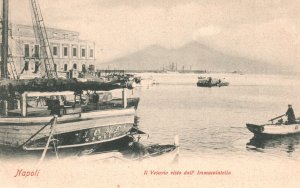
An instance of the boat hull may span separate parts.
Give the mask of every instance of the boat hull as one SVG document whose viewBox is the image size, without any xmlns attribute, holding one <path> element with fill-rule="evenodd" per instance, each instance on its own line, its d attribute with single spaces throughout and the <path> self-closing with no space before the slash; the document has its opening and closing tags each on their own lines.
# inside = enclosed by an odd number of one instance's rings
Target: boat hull
<svg viewBox="0 0 300 188">
<path fill-rule="evenodd" d="M 53 135 L 54 139 L 57 139 L 57 148 L 70 148 L 101 144 L 107 142 L 109 142 L 123 138 L 128 134 L 134 123 L 135 110 L 133 107 L 128 109 L 103 110 L 66 115 L 57 118 L 57 122 L 54 126 L 54 131 Z M 31 139 L 29 143 L 23 146 L 24 143 L 36 133 L 53 118 L 49 116 L 47 117 L 28 117 L 0 118 L 0 145 L 14 148 L 18 148 L 22 147 L 26 150 L 43 150 L 46 144 L 46 140 L 48 139 L 50 131 L 50 126 L 48 126 Z"/>
<path fill-rule="evenodd" d="M 218 87 L 227 86 L 230 84 L 226 82 L 216 83 L 201 82 L 197 82 L 197 86 L 200 87 Z"/>
<path fill-rule="evenodd" d="M 160 145 L 156 144 L 158 145 L 152 145 L 145 148 L 145 153 L 141 154 L 142 153 L 137 153 L 133 151 L 127 146 L 127 150 L 115 150 L 112 152 L 94 152 L 82 155 L 81 155 L 79 159 L 89 160 L 96 161 L 102 161 L 100 160 L 106 161 L 109 159 L 113 159 L 113 160 L 117 159 L 125 161 L 138 161 L 145 160 L 150 161 L 152 160 L 156 162 L 158 161 L 166 163 L 174 163 L 178 161 L 179 157 L 179 147 L 174 145 Z"/>
<path fill-rule="evenodd" d="M 116 150 L 121 150 L 124 148 L 128 147 L 128 143 L 132 142 L 133 140 L 131 136 L 124 136 L 124 137 L 117 139 L 100 143 L 92 143 L 89 145 L 84 145 L 76 147 L 64 148 L 57 148 L 57 151 L 54 150 L 51 142 L 47 152 L 47 157 L 48 159 L 52 159 L 56 158 L 56 155 L 58 155 L 60 159 L 83 155 L 84 153 L 103 152 L 108 152 Z M 21 147 L 22 148 L 14 148 L 7 146 L 0 146 L 0 157 L 2 158 L 15 160 L 15 159 L 19 160 L 19 159 L 23 160 L 40 159 L 41 156 L 44 150 L 41 150 L 37 148 L 34 148 L 34 146 L 32 143 L 25 148 Z"/>
<path fill-rule="evenodd" d="M 250 132 L 254 133 L 255 136 L 260 137 L 274 137 L 290 135 L 299 134 L 300 132 L 300 124 L 288 124 L 290 125 L 282 124 L 277 125 L 275 124 L 258 125 L 252 124 L 246 124 L 247 127 Z"/>
</svg>

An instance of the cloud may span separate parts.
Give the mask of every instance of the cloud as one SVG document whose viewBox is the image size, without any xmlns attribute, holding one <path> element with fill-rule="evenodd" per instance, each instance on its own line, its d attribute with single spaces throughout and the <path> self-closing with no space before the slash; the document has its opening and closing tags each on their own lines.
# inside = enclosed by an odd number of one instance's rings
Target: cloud
<svg viewBox="0 0 300 188">
<path fill-rule="evenodd" d="M 74 30 L 80 32 L 83 39 L 96 41 L 98 62 L 104 61 L 142 49 L 149 45 L 156 44 L 166 47 L 176 48 L 193 40 L 197 40 L 223 52 L 276 63 L 296 64 L 299 58 L 299 30 L 300 20 L 299 1 L 288 0 L 284 1 L 276 0 L 217 0 L 213 1 L 205 0 L 168 0 L 164 1 L 158 0 L 113 0 L 109 1 L 103 0 L 39 0 L 46 26 Z M 29 1 L 11 0 L 11 15 L 13 23 L 31 24 L 31 19 Z"/>
<path fill-rule="evenodd" d="M 221 32 L 217 36 L 206 38 L 202 37 L 198 37 L 197 40 L 202 43 L 204 43 L 224 52 L 224 53 L 228 53 L 268 62 L 276 64 L 280 63 L 283 64 L 289 64 L 295 66 L 299 66 L 300 50 L 300 40 L 299 31 L 295 22 L 291 19 L 275 19 L 270 21 L 262 23 L 250 24 L 243 24 L 234 26 L 227 28 L 223 28 Z"/>
</svg>

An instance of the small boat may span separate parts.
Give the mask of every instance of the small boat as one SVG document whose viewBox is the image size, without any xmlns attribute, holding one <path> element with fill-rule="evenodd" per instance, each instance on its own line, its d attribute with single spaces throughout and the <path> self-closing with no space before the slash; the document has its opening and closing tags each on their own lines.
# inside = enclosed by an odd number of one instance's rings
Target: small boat
<svg viewBox="0 0 300 188">
<path fill-rule="evenodd" d="M 147 160 L 151 159 L 155 159 L 159 156 L 159 160 L 167 160 L 173 162 L 177 161 L 178 160 L 179 154 L 179 145 L 178 136 L 176 136 L 175 139 L 175 143 L 173 144 L 169 144 L 163 145 L 159 144 L 155 144 L 144 147 L 141 143 L 136 141 L 130 143 L 128 147 L 122 150 L 117 151 L 119 150 L 104 151 L 98 152 L 94 150 L 89 150 L 86 152 L 82 152 L 78 155 L 80 159 L 91 160 L 105 160 L 111 158 L 115 159 L 117 158 L 122 161 L 138 161 L 147 159 Z"/>
<path fill-rule="evenodd" d="M 229 82 L 226 82 L 220 79 L 213 78 L 209 77 L 204 77 L 200 76 L 198 77 L 197 86 L 200 87 L 215 87 L 228 86 L 229 84 Z"/>
<path fill-rule="evenodd" d="M 175 161 L 179 154 L 179 148 L 177 145 L 173 144 L 163 145 L 162 145 L 157 144 L 146 147 L 146 149 L 147 153 L 143 156 L 140 158 L 136 158 L 136 160 L 145 159 L 154 157 L 158 157 L 160 156 L 166 158 L 166 157 L 173 160 L 171 161 Z"/>
<path fill-rule="evenodd" d="M 257 137 L 269 137 L 280 136 L 291 135 L 300 133 L 300 122 L 298 122 L 294 124 L 285 124 L 281 123 L 273 124 L 274 123 L 268 124 L 259 125 L 247 123 L 246 125 L 249 131 L 251 131 Z"/>
<path fill-rule="evenodd" d="M 134 140 L 133 142 L 129 143 L 129 147 L 128 150 L 124 151 L 123 154 L 126 158 L 128 158 L 132 160 L 139 160 L 150 159 L 158 157 L 162 160 L 166 159 L 173 162 L 178 159 L 179 153 L 179 138 L 177 134 L 174 139 L 174 144 L 160 145 L 162 144 L 153 144 L 145 147 L 138 141 Z"/>
<path fill-rule="evenodd" d="M 143 160 L 156 159 L 158 156 L 160 160 L 167 160 L 171 162 L 175 161 L 178 157 L 178 153 L 179 149 L 178 146 L 172 145 L 165 145 L 156 144 L 148 146 L 145 149 L 145 154 L 141 155 L 140 154 L 130 150 L 122 151 L 114 150 L 108 151 L 94 152 L 88 153 L 90 152 L 82 153 L 82 151 L 78 157 L 79 160 L 92 161 L 104 161 L 112 159 L 112 160 L 123 161 L 139 161 Z"/>
</svg>

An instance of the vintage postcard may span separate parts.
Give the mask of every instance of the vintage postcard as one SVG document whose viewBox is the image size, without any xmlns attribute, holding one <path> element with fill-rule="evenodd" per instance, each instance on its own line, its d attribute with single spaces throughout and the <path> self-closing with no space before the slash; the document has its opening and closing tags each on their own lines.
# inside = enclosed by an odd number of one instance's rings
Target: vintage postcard
<svg viewBox="0 0 300 188">
<path fill-rule="evenodd" d="M 138 188 L 145 187 L 222 187 L 253 188 L 300 187 L 300 117 L 300 33 L 300 1 L 284 0 L 2 0 L 0 4 L 1 15 L 0 114 L 0 187 L 86 187 Z"/>
</svg>

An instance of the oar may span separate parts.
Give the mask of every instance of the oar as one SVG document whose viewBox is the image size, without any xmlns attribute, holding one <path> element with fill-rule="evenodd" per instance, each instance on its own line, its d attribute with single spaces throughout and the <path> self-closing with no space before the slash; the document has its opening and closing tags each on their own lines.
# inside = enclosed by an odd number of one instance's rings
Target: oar
<svg viewBox="0 0 300 188">
<path fill-rule="evenodd" d="M 269 120 L 269 121 L 273 121 L 272 122 L 277 119 L 281 118 L 282 117 L 287 115 L 285 114 L 278 116 Z"/>
</svg>

